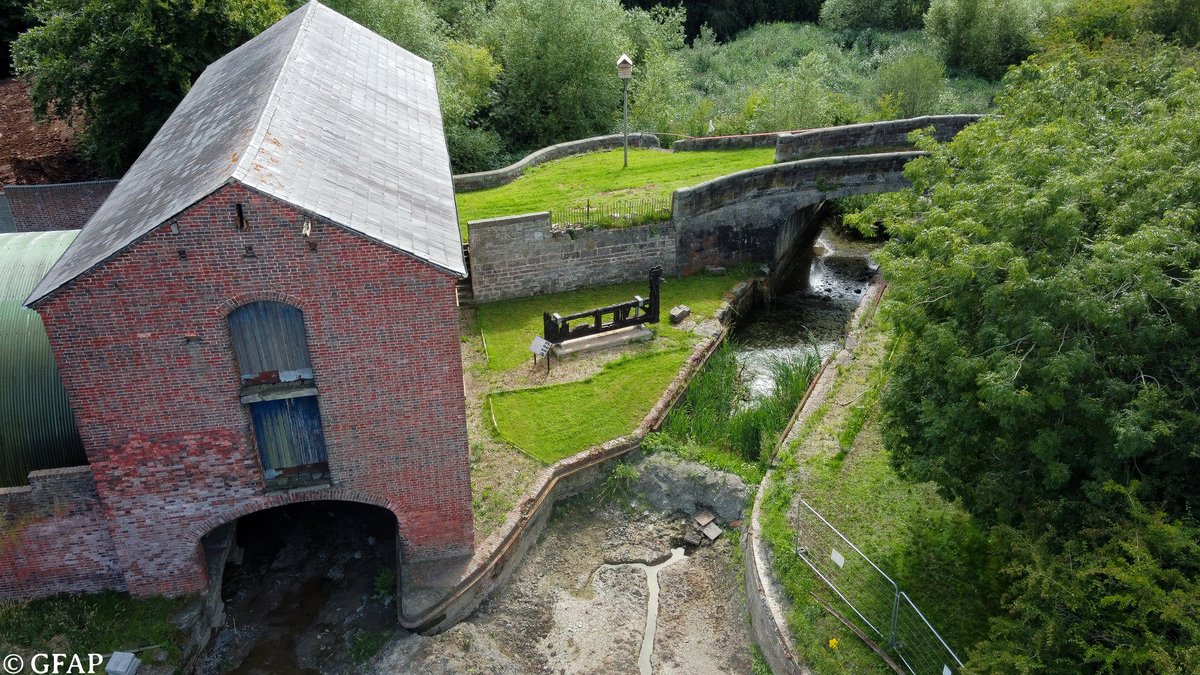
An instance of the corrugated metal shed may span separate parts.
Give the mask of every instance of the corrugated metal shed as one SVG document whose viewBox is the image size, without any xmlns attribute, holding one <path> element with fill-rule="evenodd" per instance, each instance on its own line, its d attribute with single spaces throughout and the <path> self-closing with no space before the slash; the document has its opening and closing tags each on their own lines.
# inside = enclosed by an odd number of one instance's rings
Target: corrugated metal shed
<svg viewBox="0 0 1200 675">
<path fill-rule="evenodd" d="M 22 305 L 27 295 L 78 235 L 77 229 L 66 231 L 0 234 L 0 487 L 24 485 L 31 470 L 83 465 L 87 462 L 48 338 L 39 315 Z"/>
<path fill-rule="evenodd" d="M 419 258 L 456 275 L 466 277 L 449 161 L 432 64 L 313 0 L 209 66 L 82 231 L 82 235 L 30 294 L 31 304 L 99 264 L 227 182 L 234 181 L 323 217 L 342 227 Z"/>
</svg>

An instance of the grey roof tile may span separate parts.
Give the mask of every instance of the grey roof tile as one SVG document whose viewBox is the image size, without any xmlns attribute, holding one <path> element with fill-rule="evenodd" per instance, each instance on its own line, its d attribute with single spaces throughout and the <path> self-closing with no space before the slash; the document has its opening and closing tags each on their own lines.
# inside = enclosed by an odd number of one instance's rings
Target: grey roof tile
<svg viewBox="0 0 1200 675">
<path fill-rule="evenodd" d="M 432 65 L 314 0 L 209 66 L 74 242 L 33 291 L 26 303 L 35 302 L 103 261 L 232 179 L 459 275 L 465 275 L 451 176 Z"/>
</svg>

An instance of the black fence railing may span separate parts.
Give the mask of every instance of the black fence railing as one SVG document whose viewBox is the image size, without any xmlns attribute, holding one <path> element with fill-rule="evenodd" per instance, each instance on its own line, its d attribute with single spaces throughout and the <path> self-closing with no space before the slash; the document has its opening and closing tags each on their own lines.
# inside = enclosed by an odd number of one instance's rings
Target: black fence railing
<svg viewBox="0 0 1200 675">
<path fill-rule="evenodd" d="M 607 228 L 619 228 L 669 220 L 672 214 L 670 196 L 658 197 L 618 198 L 603 200 L 587 200 L 582 203 L 574 203 L 551 209 L 551 219 L 554 226 L 564 228 L 595 226 Z"/>
</svg>

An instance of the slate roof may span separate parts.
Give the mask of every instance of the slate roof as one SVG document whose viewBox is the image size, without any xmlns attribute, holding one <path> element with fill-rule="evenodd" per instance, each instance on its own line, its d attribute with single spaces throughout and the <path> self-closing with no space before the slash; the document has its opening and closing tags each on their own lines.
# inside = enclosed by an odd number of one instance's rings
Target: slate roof
<svg viewBox="0 0 1200 675">
<path fill-rule="evenodd" d="M 10 233 L 15 232 L 15 224 L 7 197 L 4 192 L 0 192 L 0 233 Z"/>
<path fill-rule="evenodd" d="M 450 171 L 432 64 L 313 0 L 209 66 L 76 239 L 28 297 L 29 305 L 94 267 L 232 179 L 463 277 L 465 273 Z"/>
</svg>

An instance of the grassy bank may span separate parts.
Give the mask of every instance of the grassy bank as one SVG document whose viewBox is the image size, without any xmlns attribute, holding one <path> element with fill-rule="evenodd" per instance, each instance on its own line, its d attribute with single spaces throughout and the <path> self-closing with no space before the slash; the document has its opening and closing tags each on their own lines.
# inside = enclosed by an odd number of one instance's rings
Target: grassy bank
<svg viewBox="0 0 1200 675">
<path fill-rule="evenodd" d="M 486 345 L 487 368 L 494 372 L 502 372 L 530 363 L 529 345 L 533 337 L 541 335 L 543 330 L 543 311 L 556 312 L 562 315 L 633 299 L 635 295 L 648 296 L 648 282 L 641 281 L 489 303 L 477 307 L 478 324 Z M 742 270 L 735 270 L 727 274 L 715 275 L 702 274 L 684 278 L 666 278 L 660 289 L 662 321 L 653 327 L 659 336 L 658 342 L 668 341 L 673 346 L 690 346 L 697 336 L 669 325 L 666 315 L 671 307 L 681 304 L 688 305 L 697 319 L 711 318 L 722 303 L 724 294 L 741 278 Z"/>
<path fill-rule="evenodd" d="M 773 550 L 773 568 L 793 602 L 787 621 L 804 659 L 818 672 L 843 670 L 887 672 L 884 663 L 812 597 L 814 593 L 849 618 L 854 613 L 820 582 L 796 552 L 799 523 L 788 515 L 796 496 L 802 497 L 852 541 L 904 589 L 960 657 L 985 634 L 988 617 L 997 610 L 994 568 L 990 567 L 986 539 L 962 509 L 940 497 L 932 484 L 909 483 L 894 472 L 882 441 L 877 397 L 887 378 L 884 329 L 870 328 L 855 351 L 855 360 L 837 368 L 835 383 L 824 403 L 816 408 L 799 430 L 798 439 L 781 451 L 772 486 L 764 496 L 763 531 Z M 873 590 L 848 581 L 848 593 L 867 598 Z M 837 648 L 830 648 L 831 638 L 838 639 Z"/>
<path fill-rule="evenodd" d="M 171 619 L 186 600 L 161 598 L 135 599 L 117 592 L 104 592 L 87 595 L 62 595 L 34 601 L 0 603 L 0 654 L 13 653 L 29 657 L 34 654 L 50 652 L 79 655 L 87 665 L 87 653 L 107 654 L 120 650 L 126 651 L 154 647 L 139 656 L 145 660 L 152 660 L 154 651 L 162 650 L 166 655 L 166 664 L 177 665 L 181 656 L 178 644 L 180 637 Z"/>
<path fill-rule="evenodd" d="M 604 366 L 599 373 L 582 381 L 489 394 L 489 401 L 497 431 L 502 438 L 540 461 L 549 464 L 606 441 L 630 433 L 648 413 L 680 370 L 690 351 L 685 349 L 675 349 L 619 359 Z"/>
<path fill-rule="evenodd" d="M 761 481 L 779 434 L 785 426 L 819 367 L 819 360 L 815 352 L 806 358 L 778 361 L 772 364 L 775 387 L 769 396 L 752 401 L 741 380 L 734 344 L 726 342 L 712 356 L 701 371 L 693 378 L 684 395 L 665 421 L 661 432 L 647 439 L 645 446 L 652 450 L 667 450 L 684 457 L 739 476 L 750 485 Z"/>
<path fill-rule="evenodd" d="M 667 198 L 673 190 L 698 184 L 711 179 L 745 169 L 774 163 L 774 148 L 744 150 L 673 153 L 661 150 L 630 149 L 629 167 L 623 167 L 623 150 L 591 153 L 546 163 L 528 169 L 522 177 L 507 185 L 489 189 L 457 194 L 456 199 L 462 236 L 466 240 L 466 222 L 472 220 L 583 206 L 590 201 L 595 205 L 606 204 L 616 200 L 659 199 Z"/>
</svg>

